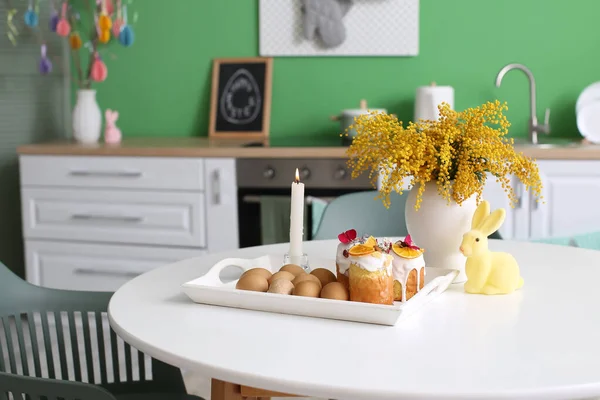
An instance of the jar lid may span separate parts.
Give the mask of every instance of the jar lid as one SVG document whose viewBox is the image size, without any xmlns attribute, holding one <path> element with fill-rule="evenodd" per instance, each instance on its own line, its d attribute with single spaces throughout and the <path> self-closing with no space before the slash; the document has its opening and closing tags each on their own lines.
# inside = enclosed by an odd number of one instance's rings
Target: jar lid
<svg viewBox="0 0 600 400">
<path fill-rule="evenodd" d="M 387 113 L 387 109 L 347 109 L 342 111 L 342 115 L 345 116 L 353 116 L 353 117 L 365 114 L 369 114 L 373 112 L 382 113 Z"/>
</svg>

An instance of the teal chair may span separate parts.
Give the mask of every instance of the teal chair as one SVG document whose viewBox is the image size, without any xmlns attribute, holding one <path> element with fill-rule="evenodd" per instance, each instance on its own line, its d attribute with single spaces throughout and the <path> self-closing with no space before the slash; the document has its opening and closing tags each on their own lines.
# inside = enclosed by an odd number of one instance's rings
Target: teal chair
<svg viewBox="0 0 600 400">
<path fill-rule="evenodd" d="M 115 397 L 106 390 L 98 386 L 76 382 L 67 382 L 59 380 L 29 377 L 0 372 L 0 399 L 7 400 L 11 399 L 5 394 L 12 394 L 12 399 L 45 400 L 53 400 L 57 399 L 72 400 L 115 400 Z"/>
<path fill-rule="evenodd" d="M 380 199 L 376 199 L 378 191 L 364 191 L 343 195 L 336 198 L 329 203 L 323 212 L 320 224 L 313 238 L 315 240 L 336 239 L 339 233 L 352 229 L 356 229 L 359 235 L 368 234 L 379 237 L 401 237 L 406 236 L 407 232 L 404 213 L 406 200 L 406 195 L 391 194 L 391 204 L 389 209 L 385 207 Z"/>
<path fill-rule="evenodd" d="M 391 205 L 386 209 L 380 199 L 376 199 L 379 191 L 363 191 L 339 196 L 328 204 L 324 211 L 318 228 L 312 240 L 336 239 L 339 233 L 352 229 L 356 229 L 359 235 L 369 234 L 378 237 L 403 237 L 408 234 L 405 220 L 406 192 L 402 195 L 395 193 L 390 194 Z M 496 232 L 489 236 L 493 239 L 501 239 L 500 233 Z"/>
<path fill-rule="evenodd" d="M 0 262 L 0 382 L 0 394 L 11 388 L 23 388 L 26 382 L 33 391 L 24 393 L 51 398 L 64 397 L 59 393 L 71 393 L 65 398 L 141 400 L 200 399 L 198 396 L 187 395 L 181 371 L 177 368 L 151 358 L 132 348 L 121 340 L 107 324 L 106 311 L 112 293 L 104 292 L 70 291 L 45 288 L 33 285 L 21 279 Z M 44 392 L 57 387 L 57 392 Z"/>
</svg>

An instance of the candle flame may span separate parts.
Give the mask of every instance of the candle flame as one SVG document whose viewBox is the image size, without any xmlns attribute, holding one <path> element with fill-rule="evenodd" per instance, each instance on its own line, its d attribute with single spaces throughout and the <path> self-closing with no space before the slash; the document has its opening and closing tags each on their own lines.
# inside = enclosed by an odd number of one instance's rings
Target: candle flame
<svg viewBox="0 0 600 400">
<path fill-rule="evenodd" d="M 299 171 L 297 167 L 295 173 L 295 178 L 294 182 L 297 183 L 301 182 L 300 181 L 299 175 Z"/>
</svg>

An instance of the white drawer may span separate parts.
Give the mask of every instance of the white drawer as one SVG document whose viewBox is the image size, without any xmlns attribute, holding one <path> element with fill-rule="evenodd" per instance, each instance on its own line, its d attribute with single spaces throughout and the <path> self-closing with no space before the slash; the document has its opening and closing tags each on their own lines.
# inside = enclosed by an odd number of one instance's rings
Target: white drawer
<svg viewBox="0 0 600 400">
<path fill-rule="evenodd" d="M 25 239 L 54 239 L 129 244 L 148 244 L 205 247 L 205 215 L 203 194 L 199 193 L 174 192 L 120 191 L 84 189 L 75 190 L 67 189 L 30 188 L 24 187 L 22 191 L 22 200 L 23 230 Z"/>
<path fill-rule="evenodd" d="M 102 156 L 60 156 L 22 155 L 20 159 L 20 169 L 21 185 L 107 188 L 195 190 L 203 190 L 203 160 L 195 158 L 126 157 Z"/>
<path fill-rule="evenodd" d="M 87 244 L 80 244 L 45 241 L 33 241 L 27 240 L 25 244 L 26 256 L 26 279 L 33 284 L 52 288 L 74 290 L 114 291 L 134 277 L 158 267 L 185 259 L 200 256 L 206 252 L 202 250 L 196 250 L 173 248 Z"/>
</svg>

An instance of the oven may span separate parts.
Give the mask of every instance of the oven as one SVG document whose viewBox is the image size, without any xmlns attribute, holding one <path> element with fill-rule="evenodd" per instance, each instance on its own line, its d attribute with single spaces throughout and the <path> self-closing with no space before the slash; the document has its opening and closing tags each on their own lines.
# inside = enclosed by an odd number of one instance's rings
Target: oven
<svg viewBox="0 0 600 400">
<path fill-rule="evenodd" d="M 347 167 L 345 159 L 302 159 L 277 158 L 273 159 L 238 159 L 236 164 L 238 192 L 238 223 L 240 248 L 289 241 L 289 213 L 285 207 L 289 207 L 291 187 L 297 167 L 299 171 L 301 182 L 305 183 L 305 223 L 304 240 L 311 240 L 314 226 L 317 222 L 312 222 L 318 201 L 321 211 L 325 202 L 329 202 L 340 195 L 373 189 L 367 174 L 351 180 L 351 171 Z M 270 240 L 265 243 L 266 232 L 263 232 L 265 221 L 288 223 L 287 233 L 281 234 L 274 240 L 272 232 L 267 236 Z M 272 231 L 272 225 L 267 228 Z"/>
</svg>

